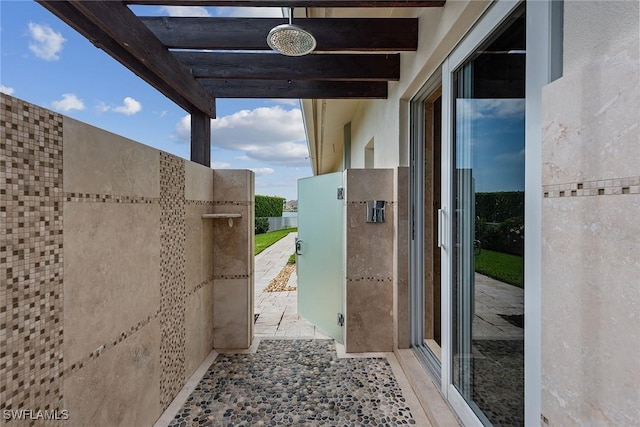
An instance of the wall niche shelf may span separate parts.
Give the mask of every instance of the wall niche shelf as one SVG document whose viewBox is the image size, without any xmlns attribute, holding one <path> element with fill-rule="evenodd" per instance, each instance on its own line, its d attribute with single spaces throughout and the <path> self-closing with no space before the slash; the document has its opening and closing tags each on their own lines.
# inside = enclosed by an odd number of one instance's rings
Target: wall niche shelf
<svg viewBox="0 0 640 427">
<path fill-rule="evenodd" d="M 228 219 L 228 223 L 229 227 L 233 227 L 233 219 L 242 217 L 242 214 L 238 213 L 214 213 L 212 214 L 202 214 L 202 219 Z"/>
</svg>

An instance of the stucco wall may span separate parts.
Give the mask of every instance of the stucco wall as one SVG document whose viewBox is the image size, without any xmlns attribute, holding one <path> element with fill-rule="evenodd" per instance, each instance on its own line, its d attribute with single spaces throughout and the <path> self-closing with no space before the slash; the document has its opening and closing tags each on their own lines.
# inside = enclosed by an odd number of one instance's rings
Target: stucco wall
<svg viewBox="0 0 640 427">
<path fill-rule="evenodd" d="M 67 410 L 70 418 L 64 425 L 152 425 L 215 345 L 230 346 L 223 336 L 234 335 L 236 346 L 249 346 L 251 339 L 252 304 L 249 298 L 229 298 L 222 289 L 229 273 L 244 294 L 253 295 L 252 219 L 253 173 L 249 171 L 223 171 L 219 177 L 214 171 L 6 95 L 2 94 L 0 189 L 1 204 L 0 219 L 0 340 L 2 344 L 0 354 L 0 409 Z M 202 219 L 202 214 L 230 210 L 244 214 L 231 228 L 217 220 Z M 234 305 L 235 311 L 223 320 L 215 319 L 216 307 Z M 213 256 L 220 247 L 234 252 L 233 266 L 227 256 Z M 220 288 L 216 305 L 216 283 Z"/>
<path fill-rule="evenodd" d="M 607 0 L 603 1 L 577 0 L 564 0 L 563 65 L 565 72 L 569 72 L 603 56 L 615 50 L 617 46 L 624 45 L 630 40 L 638 37 L 638 21 L 640 14 L 640 3 L 636 0 Z"/>
<path fill-rule="evenodd" d="M 635 8 L 635 33 L 623 41 L 622 34 L 628 34 L 627 2 L 570 2 L 565 10 L 566 34 L 564 76 L 546 87 L 543 92 L 543 162 L 542 353 L 542 411 L 544 424 L 555 426 L 609 426 L 636 425 L 640 419 L 640 362 L 636 350 L 640 345 L 638 318 L 640 311 L 640 191 L 640 112 L 639 31 L 637 1 Z M 610 7 L 617 12 L 615 17 L 605 10 Z"/>
<path fill-rule="evenodd" d="M 401 53 L 401 76 L 399 82 L 390 82 L 388 100 L 361 101 L 352 119 L 351 160 L 351 168 L 364 168 L 364 147 L 373 138 L 375 142 L 375 156 L 374 163 L 376 168 L 391 168 L 408 165 L 408 136 L 401 131 L 408 125 L 408 108 L 402 104 L 410 99 L 439 67 L 445 58 L 487 7 L 488 1 L 448 1 L 443 8 L 424 8 L 419 16 L 419 31 L 418 50 L 414 52 Z"/>
</svg>

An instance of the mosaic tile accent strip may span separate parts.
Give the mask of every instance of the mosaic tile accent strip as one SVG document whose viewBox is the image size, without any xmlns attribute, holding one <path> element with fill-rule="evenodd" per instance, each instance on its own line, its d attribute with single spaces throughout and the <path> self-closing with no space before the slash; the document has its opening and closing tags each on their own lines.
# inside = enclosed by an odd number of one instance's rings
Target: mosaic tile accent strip
<svg viewBox="0 0 640 427">
<path fill-rule="evenodd" d="M 0 410 L 11 409 L 50 410 L 62 409 L 63 329 L 63 271 L 62 138 L 63 120 L 61 115 L 3 94 L 0 97 L 0 379 Z"/>
<path fill-rule="evenodd" d="M 349 282 L 362 282 L 360 281 L 366 282 L 364 281 L 369 282 L 373 281 L 378 282 L 393 282 L 393 278 L 389 277 L 385 278 L 367 277 L 356 277 L 350 278 L 352 277 L 348 277 L 345 279 Z"/>
<path fill-rule="evenodd" d="M 387 360 L 383 358 L 359 358 L 337 359 L 334 340 L 261 340 L 256 354 L 220 354 L 216 359 L 172 422 L 170 427 L 203 426 L 305 425 L 322 426 L 383 426 L 412 425 L 416 423 Z"/>
<path fill-rule="evenodd" d="M 349 205 L 365 205 L 369 202 L 367 201 L 347 201 L 346 204 Z M 397 202 L 395 201 L 386 201 L 386 205 L 392 206 L 397 204 Z"/>
<path fill-rule="evenodd" d="M 186 215 L 184 194 L 185 190 L 185 167 L 184 160 L 161 151 L 160 158 L 161 253 L 160 258 L 161 279 L 160 288 L 160 308 L 161 330 L 160 359 L 161 370 L 160 385 L 160 397 L 163 410 L 167 407 L 182 387 L 185 381 L 185 341 L 186 337 L 185 322 L 186 281 L 185 270 Z"/>
<path fill-rule="evenodd" d="M 187 297 L 187 298 L 191 296 L 204 287 L 208 285 L 212 285 L 214 281 L 214 278 L 210 278 L 205 281 L 200 283 L 188 292 Z"/>
<path fill-rule="evenodd" d="M 214 205 L 226 205 L 245 206 L 253 206 L 255 202 L 251 201 L 213 201 Z"/>
<path fill-rule="evenodd" d="M 212 201 L 192 200 L 186 200 L 186 205 L 193 206 L 214 206 L 216 202 Z"/>
<path fill-rule="evenodd" d="M 240 274 L 236 275 L 216 275 L 214 276 L 214 280 L 225 280 L 230 279 L 228 280 L 235 279 L 247 279 L 251 276 L 250 275 L 244 274 Z"/>
<path fill-rule="evenodd" d="M 591 196 L 614 195 L 640 194 L 640 176 L 632 177 L 602 180 L 598 180 L 569 183 L 550 185 L 543 186 L 543 190 L 544 198 L 578 197 Z"/>
<path fill-rule="evenodd" d="M 145 204 L 156 204 L 160 202 L 160 198 L 153 198 L 132 196 L 116 195 L 100 194 L 76 193 L 64 192 L 64 200 L 68 202 L 81 202 L 104 203 L 122 203 Z"/>
<path fill-rule="evenodd" d="M 66 369 L 64 371 L 64 377 L 65 377 L 83 368 L 86 363 L 101 356 L 106 351 L 114 347 L 115 347 L 129 337 L 136 333 L 159 316 L 160 310 L 139 322 L 128 330 L 123 332 L 109 342 L 104 344 L 94 351 L 79 361 L 74 363 Z"/>
</svg>

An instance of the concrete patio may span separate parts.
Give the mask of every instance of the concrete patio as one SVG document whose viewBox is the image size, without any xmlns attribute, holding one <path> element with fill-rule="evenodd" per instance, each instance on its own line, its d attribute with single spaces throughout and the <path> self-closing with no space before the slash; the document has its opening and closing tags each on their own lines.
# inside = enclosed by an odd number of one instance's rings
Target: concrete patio
<svg viewBox="0 0 640 427">
<path fill-rule="evenodd" d="M 265 292 L 265 289 L 287 263 L 289 256 L 294 252 L 296 233 L 291 233 L 266 249 L 255 257 L 255 314 L 257 318 L 254 325 L 254 335 L 258 338 L 305 338 L 326 339 L 331 338 L 315 326 L 299 316 L 297 310 L 297 291 Z M 297 276 L 295 272 L 289 278 L 289 287 L 297 287 Z"/>
</svg>

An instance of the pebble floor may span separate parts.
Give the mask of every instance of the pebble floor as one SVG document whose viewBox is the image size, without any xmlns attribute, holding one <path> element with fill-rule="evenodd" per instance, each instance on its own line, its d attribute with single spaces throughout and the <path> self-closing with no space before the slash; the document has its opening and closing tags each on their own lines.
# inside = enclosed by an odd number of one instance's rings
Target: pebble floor
<svg viewBox="0 0 640 427">
<path fill-rule="evenodd" d="M 169 427 L 218 426 L 382 426 L 415 425 L 415 421 L 389 365 L 385 358 L 337 359 L 334 340 L 262 340 L 255 354 L 219 354 L 172 422 Z"/>
</svg>

